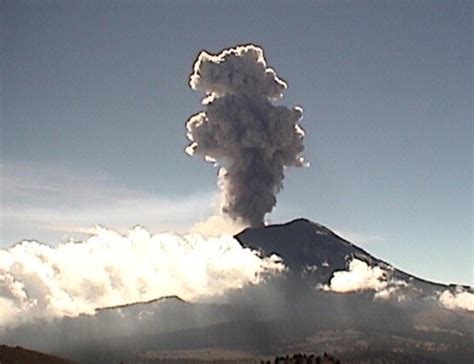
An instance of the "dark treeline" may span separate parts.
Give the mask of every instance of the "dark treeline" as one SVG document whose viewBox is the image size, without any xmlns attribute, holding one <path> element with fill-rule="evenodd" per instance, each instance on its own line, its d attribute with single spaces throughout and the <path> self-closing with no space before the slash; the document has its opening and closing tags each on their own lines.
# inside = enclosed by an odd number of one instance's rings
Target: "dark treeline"
<svg viewBox="0 0 474 364">
<path fill-rule="evenodd" d="M 254 364 L 259 362 L 258 360 L 254 359 L 209 359 L 187 358 L 141 358 L 139 359 L 133 359 L 120 362 L 120 364 L 150 364 L 154 363 L 167 364 L 172 364 L 176 363 L 185 364 L 231 364 L 235 363 L 244 364 Z M 261 360 L 260 364 L 342 364 L 341 361 L 326 353 L 321 356 L 317 356 L 313 354 L 308 355 L 306 354 L 295 354 L 291 356 L 288 355 L 284 356 L 277 356 L 276 358 L 268 360 Z"/>
<path fill-rule="evenodd" d="M 295 354 L 292 356 L 279 356 L 274 359 L 274 364 L 341 364 L 341 362 L 332 356 L 324 352 L 323 356 L 317 356 L 313 354 L 308 355 L 304 354 Z M 261 364 L 272 364 L 272 361 L 262 361 Z"/>
</svg>

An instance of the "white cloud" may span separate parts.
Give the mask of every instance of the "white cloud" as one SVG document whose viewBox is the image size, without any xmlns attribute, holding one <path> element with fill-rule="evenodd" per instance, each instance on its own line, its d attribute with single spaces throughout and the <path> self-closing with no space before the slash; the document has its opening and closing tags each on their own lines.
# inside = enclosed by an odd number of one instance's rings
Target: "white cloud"
<svg viewBox="0 0 474 364">
<path fill-rule="evenodd" d="M 374 298 L 384 300 L 391 298 L 400 287 L 408 285 L 407 283 L 402 281 L 396 280 L 390 278 L 390 272 L 378 266 L 371 267 L 365 261 L 353 258 L 349 264 L 347 271 L 338 271 L 334 272 L 329 284 L 323 287 L 324 290 L 340 293 L 360 292 L 361 291 L 371 290 L 375 291 Z"/>
<path fill-rule="evenodd" d="M 371 267 L 365 262 L 354 258 L 350 263 L 347 271 L 336 271 L 330 281 L 329 286 L 331 291 L 343 293 L 366 290 L 381 290 L 387 287 L 384 270 L 377 266 L 375 267 Z"/>
<path fill-rule="evenodd" d="M 151 299 L 167 295 L 178 295 L 187 300 L 195 300 L 210 295 L 220 295 L 228 289 L 241 287 L 244 283 L 258 283 L 266 273 L 276 273 L 285 268 L 277 257 L 261 258 L 249 249 L 245 249 L 230 235 L 206 239 L 200 234 L 179 235 L 170 233 L 152 234 L 142 227 L 135 227 L 124 236 L 105 228 L 97 227 L 94 234 L 84 241 L 63 243 L 55 248 L 33 241 L 23 241 L 8 249 L 0 249 L 0 326 L 41 318 L 93 314 L 98 307 L 111 306 Z"/>
<path fill-rule="evenodd" d="M 444 290 L 439 297 L 439 303 L 446 308 L 455 310 L 458 309 L 462 309 L 470 311 L 474 311 L 474 294 L 466 291 L 458 291 L 453 294 L 448 290 Z"/>
<path fill-rule="evenodd" d="M 125 234 L 129 227 L 139 223 L 154 231 L 171 230 L 181 232 L 188 231 L 192 225 L 210 215 L 217 207 L 216 197 L 212 191 L 173 197 L 159 195 L 127 188 L 114 182 L 111 177 L 99 172 L 93 173 L 87 170 L 74 170 L 69 167 L 56 167 L 40 164 L 18 164 L 11 163 L 0 165 L 2 179 L 1 194 L 1 245 L 6 246 L 26 238 L 33 238 L 43 241 L 51 241 L 68 240 L 71 236 L 84 239 L 90 226 L 100 224 Z"/>
<path fill-rule="evenodd" d="M 276 257 L 261 258 L 248 249 L 244 249 L 230 234 L 219 235 L 223 232 L 233 232 L 237 227 L 218 217 L 213 217 L 193 228 L 196 233 L 179 233 L 190 229 L 195 223 L 210 215 L 219 205 L 214 193 L 203 193 L 178 197 L 165 197 L 126 188 L 115 183 L 107 175 L 37 164 L 11 164 L 0 164 L 2 180 L 1 217 L 2 245 L 12 247 L 0 250 L 0 327 L 40 318 L 93 314 L 96 308 L 153 299 L 164 295 L 178 295 L 189 301 L 223 293 L 228 289 L 259 281 L 266 272 L 275 273 L 285 268 Z M 154 235 L 142 227 L 128 228 L 138 222 L 152 231 L 161 231 Z M 51 246 L 38 242 L 38 238 L 42 241 L 52 241 Z M 108 227 L 89 228 L 99 223 Z M 71 241 L 71 234 L 82 240 Z M 171 230 L 178 233 L 162 233 Z M 24 239 L 35 236 L 34 240 Z"/>
<path fill-rule="evenodd" d="M 373 243 L 382 242 L 386 240 L 386 238 L 380 235 L 374 234 L 367 234 L 359 232 L 342 230 L 333 230 L 337 235 L 343 238 L 348 241 L 349 241 L 358 245 L 363 245 Z"/>
</svg>

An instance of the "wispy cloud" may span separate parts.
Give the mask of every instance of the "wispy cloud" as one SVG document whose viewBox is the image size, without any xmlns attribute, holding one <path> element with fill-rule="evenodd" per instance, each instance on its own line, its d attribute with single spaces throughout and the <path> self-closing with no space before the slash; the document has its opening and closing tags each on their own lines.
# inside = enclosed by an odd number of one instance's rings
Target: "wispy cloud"
<svg viewBox="0 0 474 364">
<path fill-rule="evenodd" d="M 386 241 L 386 237 L 376 234 L 368 234 L 361 232 L 352 231 L 350 230 L 338 229 L 333 231 L 338 235 L 349 241 L 359 245 L 364 245 L 374 243 Z"/>
<path fill-rule="evenodd" d="M 174 196 L 158 195 L 148 192 L 131 189 L 117 183 L 105 173 L 49 164 L 29 163 L 31 164 L 3 163 L 0 167 L 1 177 L 1 246 L 7 246 L 27 237 L 45 241 L 65 240 L 71 236 L 81 237 L 92 227 L 99 224 L 124 233 L 131 227 L 138 224 L 145 226 L 152 231 L 161 231 L 165 230 L 184 231 L 195 223 L 210 215 L 216 207 L 217 202 L 213 192 L 205 191 L 184 196 Z"/>
</svg>

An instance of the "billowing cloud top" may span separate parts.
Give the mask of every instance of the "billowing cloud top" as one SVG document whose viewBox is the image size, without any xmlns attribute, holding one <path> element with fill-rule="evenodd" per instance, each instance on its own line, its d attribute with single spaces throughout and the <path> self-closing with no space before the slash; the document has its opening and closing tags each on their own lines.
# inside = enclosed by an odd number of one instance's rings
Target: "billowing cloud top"
<svg viewBox="0 0 474 364">
<path fill-rule="evenodd" d="M 439 301 L 441 305 L 448 309 L 461 309 L 469 311 L 474 312 L 474 294 L 467 291 L 463 291 L 462 289 L 455 292 L 450 292 L 448 289 L 442 292 L 439 297 Z"/>
<path fill-rule="evenodd" d="M 244 249 L 232 236 L 206 238 L 198 234 L 179 235 L 170 233 L 152 234 L 142 227 L 136 227 L 125 236 L 105 228 L 98 227 L 93 235 L 84 241 L 63 243 L 55 248 L 33 241 L 23 241 L 8 249 L 0 249 L 0 328 L 40 318 L 48 318 L 86 314 L 94 314 L 96 308 L 149 300 L 162 296 L 177 295 L 187 300 L 194 300 L 203 297 L 221 294 L 228 289 L 238 288 L 248 283 L 257 283 L 267 274 L 276 273 L 284 268 L 276 257 L 261 258 L 248 249 Z"/>
<path fill-rule="evenodd" d="M 406 282 L 391 278 L 391 271 L 378 266 L 372 266 L 361 260 L 354 258 L 350 261 L 347 271 L 335 271 L 328 285 L 321 287 L 325 290 L 340 293 L 358 292 L 363 291 L 370 290 L 375 292 L 374 298 L 383 300 L 388 299 L 402 287 L 407 286 Z M 403 295 L 397 298 L 403 299 Z"/>
<path fill-rule="evenodd" d="M 287 84 L 277 76 L 274 70 L 267 66 L 262 49 L 254 45 L 246 45 L 233 48 L 227 49 L 216 55 L 212 55 L 204 51 L 200 53 L 194 65 L 193 72 L 190 78 L 190 85 L 193 90 L 200 91 L 208 95 L 214 94 L 217 97 L 227 94 L 233 94 L 260 95 L 272 100 L 278 99 L 282 97 L 283 91 L 287 88 Z"/>
<path fill-rule="evenodd" d="M 191 155 L 197 155 L 220 166 L 219 177 L 219 186 L 223 194 L 222 211 L 233 219 L 255 227 L 263 223 L 264 215 L 272 210 L 276 203 L 276 194 L 283 188 L 284 166 L 295 166 L 300 167 L 306 165 L 302 155 L 304 132 L 299 123 L 303 116 L 301 107 L 288 108 L 284 106 L 274 106 L 271 101 L 280 98 L 287 86 L 266 63 L 262 49 L 253 45 L 246 45 L 224 50 L 215 56 L 204 51 L 200 53 L 194 65 L 194 70 L 190 78 L 190 87 L 205 94 L 203 101 L 205 110 L 190 117 L 186 125 L 188 138 L 191 142 L 186 151 Z"/>
</svg>

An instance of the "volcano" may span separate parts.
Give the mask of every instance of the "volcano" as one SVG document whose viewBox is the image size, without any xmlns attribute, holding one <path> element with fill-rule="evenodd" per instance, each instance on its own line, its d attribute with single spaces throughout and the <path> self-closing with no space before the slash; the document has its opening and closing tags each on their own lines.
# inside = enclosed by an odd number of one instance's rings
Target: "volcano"
<svg viewBox="0 0 474 364">
<path fill-rule="evenodd" d="M 400 301 L 408 301 L 416 299 L 429 299 L 435 297 L 438 293 L 446 290 L 455 292 L 456 288 L 472 293 L 474 291 L 469 287 L 459 287 L 454 284 L 449 286 L 428 281 L 414 276 L 397 269 L 390 264 L 373 256 L 364 250 L 343 238 L 324 226 L 302 218 L 287 223 L 258 228 L 249 228 L 236 235 L 236 239 L 244 246 L 258 251 L 265 256 L 275 254 L 281 257 L 288 268 L 294 284 L 309 283 L 319 287 L 328 287 L 336 272 L 345 272 L 354 260 L 371 271 L 376 269 L 381 273 L 379 278 L 381 285 L 393 293 L 391 298 Z M 364 291 L 366 287 L 362 286 L 352 291 Z M 349 275 L 347 279 L 354 279 Z"/>
<path fill-rule="evenodd" d="M 256 251 L 262 256 L 278 255 L 286 267 L 284 271 L 276 275 L 270 275 L 258 284 L 248 284 L 238 289 L 233 289 L 221 297 L 214 297 L 198 302 L 187 302 L 176 296 L 165 297 L 150 301 L 98 309 L 95 314 L 24 324 L 0 333 L 0 341 L 70 358 L 81 363 L 210 363 L 253 363 L 298 352 L 319 355 L 325 352 L 332 354 L 345 363 L 471 363 L 474 356 L 474 313 L 467 307 L 447 304 L 442 297 L 473 297 L 473 288 L 454 285 L 445 285 L 421 279 L 399 270 L 339 236 L 328 228 L 305 219 L 298 219 L 285 224 L 246 229 L 235 236 L 242 246 Z"/>
</svg>

